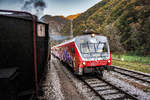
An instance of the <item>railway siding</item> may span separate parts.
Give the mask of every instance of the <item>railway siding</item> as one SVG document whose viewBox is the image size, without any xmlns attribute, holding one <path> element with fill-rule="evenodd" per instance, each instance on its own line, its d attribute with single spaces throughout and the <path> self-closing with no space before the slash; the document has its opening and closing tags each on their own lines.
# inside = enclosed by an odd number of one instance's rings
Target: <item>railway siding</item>
<svg viewBox="0 0 150 100">
<path fill-rule="evenodd" d="M 139 89 L 143 90 L 145 92 L 150 93 L 150 75 L 145 73 L 136 71 L 130 70 L 116 66 L 114 66 L 114 71 L 113 69 L 112 74 L 119 78 L 119 79 L 124 81 L 134 86 Z"/>
<path fill-rule="evenodd" d="M 114 68 L 114 70 L 113 71 L 121 74 L 124 75 L 128 76 L 137 80 L 139 80 L 147 83 L 150 84 L 150 75 L 149 74 L 145 74 L 143 73 L 130 70 L 118 67 L 113 66 Z"/>
</svg>

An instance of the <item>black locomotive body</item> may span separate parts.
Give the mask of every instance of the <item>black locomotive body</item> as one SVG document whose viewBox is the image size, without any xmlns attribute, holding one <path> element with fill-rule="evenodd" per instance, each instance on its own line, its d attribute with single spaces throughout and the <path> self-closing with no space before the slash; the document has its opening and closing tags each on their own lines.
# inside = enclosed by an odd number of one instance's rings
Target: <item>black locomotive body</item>
<svg viewBox="0 0 150 100">
<path fill-rule="evenodd" d="M 8 15 L 1 14 L 0 17 L 0 99 L 3 98 L 2 100 L 15 100 L 20 97 L 23 96 L 31 94 L 36 91 L 36 86 L 40 81 L 42 75 L 47 67 L 48 59 L 48 43 L 49 39 L 48 32 L 48 25 L 42 22 L 38 21 L 36 17 L 35 16 L 33 20 L 29 15 L 23 14 L 6 14 Z M 33 34 L 34 32 L 35 30 L 35 35 Z M 35 62 L 36 64 L 38 66 L 35 66 Z M 34 26 L 35 23 L 35 28 Z"/>
</svg>

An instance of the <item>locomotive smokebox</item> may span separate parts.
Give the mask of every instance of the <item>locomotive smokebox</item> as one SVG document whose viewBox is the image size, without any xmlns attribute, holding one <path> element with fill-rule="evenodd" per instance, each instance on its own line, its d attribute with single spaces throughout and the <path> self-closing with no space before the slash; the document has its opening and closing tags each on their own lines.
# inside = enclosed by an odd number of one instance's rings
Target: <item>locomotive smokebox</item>
<svg viewBox="0 0 150 100">
<path fill-rule="evenodd" d="M 12 94 L 7 92 L 7 87 L 12 87 L 15 94 L 15 95 L 20 96 L 27 95 L 31 93 L 35 92 L 35 70 L 35 66 L 34 57 L 36 60 L 37 68 L 36 70 L 37 74 L 38 82 L 39 82 L 42 76 L 42 74 L 47 66 L 48 46 L 48 38 L 49 40 L 48 31 L 48 25 L 44 23 L 39 21 L 35 18 L 35 41 L 34 39 L 33 30 L 34 32 L 33 22 L 32 18 L 28 15 L 24 14 L 20 14 L 14 13 L 16 14 L 0 14 L 0 65 L 0 81 L 1 79 L 0 87 L 3 87 L 2 90 L 0 88 L 0 94 L 2 94 L 2 93 L 8 98 L 12 96 Z M 36 48 L 34 48 L 34 40 L 36 44 Z M 35 57 L 35 50 L 36 52 L 36 59 Z M 6 82 L 7 80 L 7 84 L 5 84 Z"/>
</svg>

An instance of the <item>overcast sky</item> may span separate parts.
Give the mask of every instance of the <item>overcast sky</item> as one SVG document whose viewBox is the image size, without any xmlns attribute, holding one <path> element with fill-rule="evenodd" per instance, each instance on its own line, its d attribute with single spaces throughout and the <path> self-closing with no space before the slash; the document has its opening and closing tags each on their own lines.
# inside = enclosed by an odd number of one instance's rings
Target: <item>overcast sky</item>
<svg viewBox="0 0 150 100">
<path fill-rule="evenodd" d="M 101 1 L 99 0 L 41 0 L 45 2 L 46 6 L 46 8 L 44 8 L 43 14 L 58 15 L 62 15 L 67 16 L 72 14 L 81 13 L 85 11 L 89 8 L 96 4 L 97 3 Z M 4 9 L 17 10 L 22 10 L 22 8 L 26 1 L 39 1 L 37 0 L 0 0 L 0 9 Z M 34 10 L 32 11 L 33 15 L 35 13 Z"/>
</svg>

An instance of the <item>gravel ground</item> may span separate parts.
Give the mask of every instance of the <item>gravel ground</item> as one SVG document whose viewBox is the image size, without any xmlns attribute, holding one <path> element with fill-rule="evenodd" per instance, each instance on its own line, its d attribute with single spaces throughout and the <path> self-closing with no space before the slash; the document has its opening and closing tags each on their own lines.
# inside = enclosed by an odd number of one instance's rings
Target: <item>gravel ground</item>
<svg viewBox="0 0 150 100">
<path fill-rule="evenodd" d="M 70 79 L 66 76 L 62 70 L 63 69 L 61 68 L 65 66 L 59 66 L 61 65 L 57 63 L 60 62 L 55 58 L 52 56 L 52 60 L 50 61 L 51 65 L 51 67 L 49 69 L 46 80 L 43 85 L 44 97 L 43 95 L 42 100 L 85 100 L 83 96 L 80 94 L 72 83 Z"/>
<path fill-rule="evenodd" d="M 100 100 L 87 86 L 75 77 L 72 72 L 70 72 L 68 67 L 61 64 L 57 59 L 52 56 L 52 60 L 50 61 L 51 65 L 51 67 L 50 67 L 47 75 L 46 80 L 43 85 L 44 96 L 43 96 L 41 100 Z M 131 85 L 124 81 L 119 79 L 114 73 L 110 72 L 105 72 L 104 75 L 104 79 L 126 91 L 128 91 L 128 93 L 133 94 L 140 100 L 150 100 L 150 94 L 146 93 L 139 89 Z"/>
<path fill-rule="evenodd" d="M 108 73 L 105 73 L 103 78 L 108 81 L 112 84 L 113 84 L 118 87 L 119 87 L 123 90 L 126 91 L 131 94 L 135 96 L 136 97 L 138 98 L 136 99 L 143 100 L 150 100 L 150 94 L 148 93 L 146 93 L 140 89 L 137 88 L 129 84 L 128 83 L 121 80 L 120 80 L 114 76 L 113 76 L 111 72 L 110 73 L 106 72 Z"/>
<path fill-rule="evenodd" d="M 70 67 L 64 66 L 64 65 L 59 62 L 61 61 L 59 61 L 55 58 L 54 57 L 55 61 L 55 62 L 57 66 L 61 66 L 61 68 L 59 67 L 61 69 L 62 73 L 64 73 L 69 80 L 71 84 L 74 84 L 72 85 L 76 88 L 74 89 L 77 90 L 78 94 L 79 95 L 83 98 L 79 99 L 76 97 L 75 100 L 100 100 L 100 99 L 96 97 L 94 93 L 92 92 L 91 91 L 89 88 L 76 78 L 74 74 L 68 70 L 70 70 Z M 68 99 L 71 100 L 73 99 Z"/>
<path fill-rule="evenodd" d="M 150 93 L 150 84 L 148 83 L 143 83 L 142 81 L 138 80 L 136 80 L 127 76 L 114 72 L 111 72 L 110 74 L 116 77 L 129 83 L 130 84 L 134 85 L 135 87 L 140 89 L 146 92 Z"/>
<path fill-rule="evenodd" d="M 70 80 L 71 82 L 72 80 L 72 85 L 73 83 L 75 87 L 78 91 L 78 93 L 82 95 L 84 99 L 82 99 L 82 100 L 86 99 L 84 100 L 100 100 L 99 97 L 95 96 L 95 93 L 94 93 L 82 82 L 78 80 L 72 72 L 68 71 L 70 68 L 67 67 L 62 65 L 58 60 L 57 63 L 62 66 L 62 70 Z"/>
</svg>

